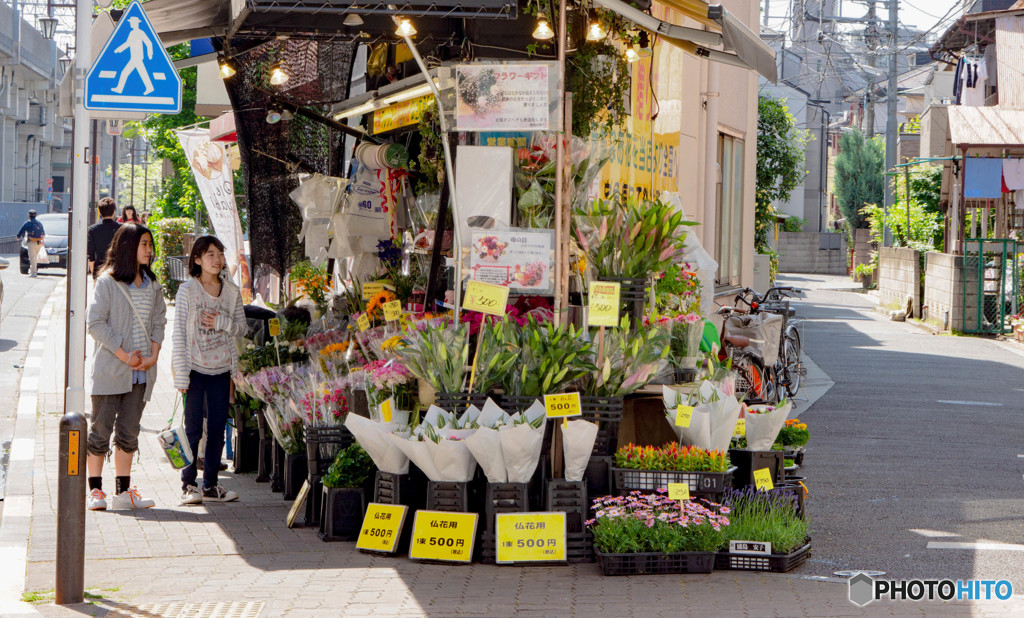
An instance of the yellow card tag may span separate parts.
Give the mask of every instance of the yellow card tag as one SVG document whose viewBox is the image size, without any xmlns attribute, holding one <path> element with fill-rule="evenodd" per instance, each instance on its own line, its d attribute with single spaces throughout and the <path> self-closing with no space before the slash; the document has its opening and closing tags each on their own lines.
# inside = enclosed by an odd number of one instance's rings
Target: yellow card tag
<svg viewBox="0 0 1024 618">
<path fill-rule="evenodd" d="M 384 282 L 365 282 L 362 286 L 362 299 L 367 300 L 384 290 Z"/>
<path fill-rule="evenodd" d="M 679 405 L 677 408 L 677 412 L 675 422 L 676 427 L 689 428 L 691 423 L 694 410 L 694 406 Z"/>
<path fill-rule="evenodd" d="M 401 300 L 395 300 L 384 304 L 383 309 L 384 317 L 387 322 L 391 322 L 400 319 L 402 314 Z"/>
<path fill-rule="evenodd" d="M 356 548 L 360 549 L 380 552 L 393 553 L 397 551 L 398 543 L 407 513 L 408 507 L 404 505 L 394 505 L 370 503 L 367 508 L 359 535 L 356 544 Z"/>
<path fill-rule="evenodd" d="M 617 282 L 609 282 L 593 281 L 589 283 L 588 305 L 589 309 L 588 316 L 588 326 L 595 327 L 617 327 L 619 323 L 619 309 L 621 285 Z"/>
<path fill-rule="evenodd" d="M 567 560 L 566 539 L 567 533 L 565 512 L 534 512 L 532 513 L 500 513 L 496 515 L 496 563 L 563 561 Z"/>
<path fill-rule="evenodd" d="M 472 280 L 468 282 L 462 309 L 500 316 L 505 315 L 505 309 L 509 294 L 509 287 L 497 285 Z"/>
<path fill-rule="evenodd" d="M 392 420 L 395 403 L 394 402 L 394 398 L 390 397 L 384 401 L 381 405 L 381 414 L 384 422 L 391 422 Z"/>
<path fill-rule="evenodd" d="M 549 418 L 559 418 L 580 415 L 581 411 L 580 395 L 577 391 L 576 393 L 571 393 L 548 395 L 544 396 L 546 415 Z"/>
<path fill-rule="evenodd" d="M 741 436 L 739 437 L 745 436 L 745 418 L 739 418 L 737 421 L 734 432 L 733 436 Z"/>
<path fill-rule="evenodd" d="M 280 335 L 280 318 L 273 318 L 268 320 L 269 333 L 271 337 L 276 337 Z"/>
<path fill-rule="evenodd" d="M 364 332 L 370 328 L 370 321 L 368 315 L 364 313 L 357 320 L 357 325 L 361 331 L 359 332 Z"/>
<path fill-rule="evenodd" d="M 418 510 L 414 517 L 412 537 L 409 553 L 410 559 L 435 560 L 467 563 L 471 562 L 479 514 L 473 513 L 461 513 Z"/>
<path fill-rule="evenodd" d="M 755 470 L 753 474 L 755 482 L 755 486 L 758 491 L 769 491 L 775 488 L 774 487 L 771 470 L 767 468 L 763 468 L 761 469 Z"/>
<path fill-rule="evenodd" d="M 688 483 L 669 483 L 667 487 L 669 499 L 682 501 L 686 501 L 690 500 L 689 485 Z"/>
</svg>

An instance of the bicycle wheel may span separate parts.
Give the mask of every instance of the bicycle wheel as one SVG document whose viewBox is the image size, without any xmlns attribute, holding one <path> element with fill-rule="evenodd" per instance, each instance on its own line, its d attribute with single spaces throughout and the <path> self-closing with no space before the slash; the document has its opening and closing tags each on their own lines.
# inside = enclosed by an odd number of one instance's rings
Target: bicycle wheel
<svg viewBox="0 0 1024 618">
<path fill-rule="evenodd" d="M 800 389 L 804 372 L 801 355 L 802 355 L 802 345 L 799 333 L 795 328 L 787 331 L 784 342 L 786 363 L 785 370 L 785 388 L 789 397 L 795 397 Z"/>
<path fill-rule="evenodd" d="M 772 404 L 776 403 L 777 396 L 775 382 L 770 370 L 766 368 L 760 360 L 752 356 L 744 354 L 734 359 L 733 368 L 739 373 L 736 388 L 738 393 L 747 393 L 747 399 L 754 398 Z"/>
</svg>

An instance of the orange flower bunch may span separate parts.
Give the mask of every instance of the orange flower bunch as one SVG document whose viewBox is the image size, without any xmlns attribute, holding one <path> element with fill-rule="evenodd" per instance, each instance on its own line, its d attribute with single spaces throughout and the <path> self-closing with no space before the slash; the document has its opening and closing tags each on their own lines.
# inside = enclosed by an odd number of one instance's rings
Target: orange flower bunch
<svg viewBox="0 0 1024 618">
<path fill-rule="evenodd" d="M 396 295 L 392 292 L 385 289 L 371 297 L 367 303 L 366 310 L 372 319 L 383 318 L 383 305 L 397 299 Z"/>
<path fill-rule="evenodd" d="M 652 470 L 722 472 L 728 469 L 729 461 L 724 451 L 702 449 L 695 446 L 682 446 L 677 443 L 669 443 L 662 447 L 630 445 L 619 448 L 615 456 L 615 466 L 622 468 Z"/>
<path fill-rule="evenodd" d="M 776 443 L 783 446 L 796 447 L 804 446 L 809 440 L 809 433 L 807 424 L 802 422 L 798 419 L 788 419 L 780 431 L 776 439 Z"/>
</svg>

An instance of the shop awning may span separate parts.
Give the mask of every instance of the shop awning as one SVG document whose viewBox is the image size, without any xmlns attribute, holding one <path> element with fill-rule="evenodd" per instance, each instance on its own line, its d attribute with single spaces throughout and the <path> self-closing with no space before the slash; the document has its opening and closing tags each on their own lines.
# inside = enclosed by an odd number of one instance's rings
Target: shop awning
<svg viewBox="0 0 1024 618">
<path fill-rule="evenodd" d="M 237 142 L 237 135 L 234 112 L 232 111 L 223 114 L 210 122 L 210 140 L 220 142 Z"/>
<path fill-rule="evenodd" d="M 948 117 L 951 143 L 957 146 L 961 145 L 1003 147 L 1024 146 L 1024 111 L 1002 109 L 995 107 L 948 106 Z"/>
<path fill-rule="evenodd" d="M 200 38 L 225 36 L 229 21 L 230 0 L 149 0 L 144 3 L 146 13 L 164 46 L 168 46 Z"/>
<path fill-rule="evenodd" d="M 706 18 L 722 27 L 721 33 L 675 25 L 656 18 L 633 7 L 620 0 L 595 0 L 595 3 L 667 39 L 693 53 L 711 60 L 754 70 L 773 83 L 777 81 L 777 70 L 774 51 L 741 21 L 719 5 L 708 6 Z M 712 49 L 721 46 L 724 50 Z"/>
</svg>

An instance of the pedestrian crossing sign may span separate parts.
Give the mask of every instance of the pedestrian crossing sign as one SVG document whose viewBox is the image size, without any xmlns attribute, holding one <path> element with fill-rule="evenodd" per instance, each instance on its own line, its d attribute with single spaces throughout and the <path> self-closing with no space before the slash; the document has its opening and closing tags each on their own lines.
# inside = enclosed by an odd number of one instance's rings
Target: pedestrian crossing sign
<svg viewBox="0 0 1024 618">
<path fill-rule="evenodd" d="M 138 0 L 133 0 L 123 14 L 117 25 L 87 74 L 85 82 L 85 109 L 92 110 L 123 111 L 174 114 L 181 112 L 182 82 L 152 25 Z"/>
</svg>

